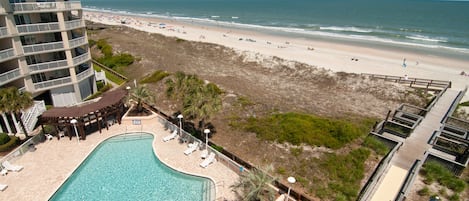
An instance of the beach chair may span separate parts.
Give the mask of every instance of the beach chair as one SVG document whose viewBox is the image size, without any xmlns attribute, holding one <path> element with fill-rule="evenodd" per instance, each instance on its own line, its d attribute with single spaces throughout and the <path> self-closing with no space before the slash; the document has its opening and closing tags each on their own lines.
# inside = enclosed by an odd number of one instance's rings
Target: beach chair
<svg viewBox="0 0 469 201">
<path fill-rule="evenodd" d="M 11 171 L 17 172 L 22 170 L 23 168 L 23 166 L 18 165 L 14 165 L 12 164 L 8 161 L 4 161 L 2 164 L 2 165 L 6 170 Z"/>
<path fill-rule="evenodd" d="M 4 191 L 8 186 L 5 184 L 0 184 L 0 191 Z"/>
<path fill-rule="evenodd" d="M 172 134 L 169 135 L 163 138 L 163 141 L 166 142 L 173 139 L 177 136 L 178 132 L 176 128 L 172 133 Z"/>
<path fill-rule="evenodd" d="M 193 152 L 198 148 L 199 142 L 196 141 L 196 142 L 189 144 L 188 150 L 187 148 L 184 152 L 185 155 L 189 155 Z"/>
<path fill-rule="evenodd" d="M 44 136 L 45 136 L 47 140 L 52 140 L 53 138 L 54 137 L 50 134 L 44 134 Z"/>
<path fill-rule="evenodd" d="M 200 164 L 201 167 L 205 168 L 209 165 L 215 161 L 216 161 L 215 156 L 216 156 L 214 152 L 211 152 L 207 158 L 203 161 Z"/>
</svg>

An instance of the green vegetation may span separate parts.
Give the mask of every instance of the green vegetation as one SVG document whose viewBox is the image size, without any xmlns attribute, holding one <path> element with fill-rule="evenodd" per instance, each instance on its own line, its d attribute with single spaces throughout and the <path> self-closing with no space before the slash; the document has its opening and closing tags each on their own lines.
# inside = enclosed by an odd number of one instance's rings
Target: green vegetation
<svg viewBox="0 0 469 201">
<path fill-rule="evenodd" d="M 143 102 L 150 103 L 154 102 L 154 98 L 150 93 L 148 89 L 147 89 L 145 85 L 139 85 L 138 87 L 133 89 L 131 92 L 131 97 L 127 97 L 130 98 L 135 98 L 137 103 L 137 110 L 138 112 L 142 112 L 143 110 Z"/>
<path fill-rule="evenodd" d="M 465 101 L 467 102 L 460 103 L 459 106 L 467 106 L 465 107 L 469 106 L 469 101 Z"/>
<path fill-rule="evenodd" d="M 428 187 L 426 186 L 424 187 L 416 193 L 418 193 L 418 195 L 422 196 L 426 196 L 430 195 L 430 191 Z"/>
<path fill-rule="evenodd" d="M 85 101 L 88 100 L 90 100 L 96 98 L 100 96 L 105 92 L 111 89 L 112 87 L 112 85 L 110 84 L 106 84 L 108 85 L 104 85 L 100 90 L 99 88 L 99 91 L 86 98 Z"/>
<path fill-rule="evenodd" d="M 381 155 L 385 155 L 390 151 L 389 147 L 388 147 L 382 142 L 375 137 L 371 135 L 370 135 L 366 137 L 363 144 L 367 147 L 373 150 L 378 154 Z"/>
<path fill-rule="evenodd" d="M 390 130 L 388 131 L 393 131 L 400 134 L 404 135 L 404 137 L 408 137 L 412 131 L 412 129 L 390 122 L 386 122 L 383 128 L 383 129 Z"/>
<path fill-rule="evenodd" d="M 133 63 L 135 59 L 132 55 L 124 53 L 120 53 L 116 55 L 113 54 L 113 50 L 111 45 L 109 45 L 105 39 L 101 39 L 96 42 L 97 47 L 101 50 L 101 51 L 103 55 L 102 57 L 96 59 L 97 61 L 106 66 L 113 69 L 114 70 L 119 71 L 120 66 L 121 67 L 125 67 Z"/>
<path fill-rule="evenodd" d="M 363 120 L 363 122 L 356 124 L 343 120 L 335 120 L 307 114 L 293 113 L 286 113 L 282 114 L 274 114 L 267 117 L 259 118 L 251 117 L 244 122 L 237 122 L 247 131 L 256 133 L 258 137 L 265 140 L 274 141 L 281 143 L 288 142 L 295 145 L 299 145 L 303 143 L 314 146 L 325 146 L 329 148 L 337 149 L 357 138 L 367 133 L 369 128 L 372 126 L 372 121 L 368 120 Z M 231 122 L 231 123 L 236 127 L 235 123 Z"/>
<path fill-rule="evenodd" d="M 222 146 L 212 145 L 211 146 L 211 147 L 219 152 L 222 152 L 224 149 Z"/>
<path fill-rule="evenodd" d="M 106 78 L 112 82 L 117 84 L 120 85 L 127 81 L 123 79 L 118 76 L 114 75 L 116 74 L 111 73 L 97 65 L 93 65 L 94 70 L 95 70 L 99 72 L 104 71 L 105 73 Z"/>
<path fill-rule="evenodd" d="M 434 162 L 427 162 L 429 163 L 425 163 L 421 172 L 423 174 L 425 178 L 424 182 L 427 184 L 430 184 L 436 181 L 437 182 L 441 185 L 445 187 L 450 189 L 455 192 L 458 193 L 462 192 L 466 187 L 466 183 L 461 179 L 460 179 L 455 176 L 448 170 L 438 163 Z"/>
<path fill-rule="evenodd" d="M 148 76 L 143 78 L 140 82 L 141 84 L 150 83 L 154 83 L 158 82 L 164 78 L 170 75 L 168 72 L 160 70 L 155 71 L 155 72 Z"/>
<path fill-rule="evenodd" d="M 20 116 L 21 111 L 24 109 L 29 107 L 33 105 L 33 101 L 32 96 L 29 92 L 21 92 L 15 87 L 10 87 L 6 88 L 1 88 L 0 91 L 0 111 L 2 112 L 9 113 L 20 122 L 21 128 L 27 139 L 29 137 L 26 128 L 22 119 Z M 18 133 L 21 131 L 17 130 L 16 132 Z"/>
<path fill-rule="evenodd" d="M 8 151 L 14 148 L 18 144 L 19 140 L 16 136 L 10 136 L 5 133 L 0 133 L 0 152 Z"/>
<path fill-rule="evenodd" d="M 326 171 L 327 178 L 315 178 L 315 185 L 317 185 L 315 193 L 322 199 L 326 199 L 334 198 L 331 200 L 355 200 L 359 190 L 360 190 L 360 182 L 364 175 L 364 163 L 370 154 L 370 150 L 363 148 L 359 148 L 351 151 L 349 154 L 345 155 L 330 154 L 326 160 L 318 161 L 320 168 Z"/>
<path fill-rule="evenodd" d="M 267 174 L 272 171 L 274 167 L 270 166 L 266 168 L 266 172 L 256 169 L 249 171 L 244 171 L 240 176 L 238 181 L 230 187 L 240 196 L 241 196 L 243 201 L 249 201 L 270 200 L 275 200 L 275 193 L 273 189 L 269 185 L 273 184 L 273 181 L 277 179 L 272 177 Z"/>
</svg>

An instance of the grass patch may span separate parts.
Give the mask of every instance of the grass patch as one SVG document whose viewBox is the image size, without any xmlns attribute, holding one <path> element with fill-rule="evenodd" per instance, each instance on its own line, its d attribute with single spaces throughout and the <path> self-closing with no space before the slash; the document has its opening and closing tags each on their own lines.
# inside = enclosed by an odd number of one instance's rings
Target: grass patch
<svg viewBox="0 0 469 201">
<path fill-rule="evenodd" d="M 105 92 L 111 89 L 112 87 L 112 85 L 110 84 L 106 84 L 108 85 L 103 86 L 99 91 L 86 98 L 84 101 L 90 100 L 98 97 L 104 93 Z"/>
<path fill-rule="evenodd" d="M 104 71 L 105 73 L 106 78 L 112 82 L 117 84 L 120 85 L 124 83 L 125 81 L 126 80 L 122 79 L 119 77 L 111 73 L 97 65 L 93 65 L 94 70 L 95 70 L 99 72 Z"/>
<path fill-rule="evenodd" d="M 117 71 L 120 67 L 125 67 L 131 64 L 135 61 L 135 59 L 132 55 L 125 53 L 120 53 L 116 55 L 114 55 L 113 50 L 111 45 L 109 45 L 105 39 L 101 39 L 97 41 L 91 43 L 96 44 L 97 48 L 100 49 L 103 55 L 102 57 L 96 59 L 98 62 L 112 69 Z"/>
<path fill-rule="evenodd" d="M 314 185 L 319 185 L 315 193 L 318 196 L 322 199 L 333 200 L 355 200 L 360 188 L 360 181 L 363 179 L 365 170 L 364 163 L 370 155 L 370 150 L 363 148 L 359 148 L 351 151 L 349 154 L 345 155 L 330 154 L 326 160 L 320 161 L 320 168 L 326 171 L 327 178 L 321 178 L 328 180 L 313 184 Z"/>
<path fill-rule="evenodd" d="M 141 84 L 150 83 L 154 83 L 158 82 L 164 78 L 170 75 L 168 72 L 160 70 L 155 71 L 155 72 L 148 76 L 143 78 L 140 82 Z"/>
<path fill-rule="evenodd" d="M 467 102 L 460 103 L 459 106 L 467 106 L 465 107 L 469 106 L 469 101 L 465 101 Z"/>
<path fill-rule="evenodd" d="M 374 122 L 370 120 L 363 120 L 357 124 L 343 120 L 339 120 L 329 119 L 307 114 L 293 113 L 285 113 L 283 114 L 275 114 L 262 118 L 257 118 L 251 117 L 241 126 L 247 131 L 256 133 L 258 137 L 265 140 L 274 141 L 281 143 L 287 142 L 296 145 L 303 143 L 314 146 L 325 146 L 329 148 L 337 149 L 368 132 Z"/>
<path fill-rule="evenodd" d="M 387 154 L 390 150 L 385 144 L 375 137 L 371 135 L 370 135 L 366 137 L 363 143 L 363 145 L 364 145 L 369 148 L 376 152 L 378 154 L 383 156 Z"/>
<path fill-rule="evenodd" d="M 455 192 L 458 193 L 462 192 L 466 187 L 466 183 L 462 180 L 453 175 L 452 173 L 441 165 L 435 162 L 427 162 L 429 163 L 425 163 L 421 172 L 424 175 L 426 184 L 430 184 L 436 181 L 437 182 L 441 185 L 445 187 L 450 189 Z"/>
</svg>

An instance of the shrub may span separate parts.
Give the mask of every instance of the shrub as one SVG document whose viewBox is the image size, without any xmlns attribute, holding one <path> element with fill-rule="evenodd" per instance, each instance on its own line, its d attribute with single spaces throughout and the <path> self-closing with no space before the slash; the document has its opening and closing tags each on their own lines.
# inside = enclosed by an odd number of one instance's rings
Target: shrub
<svg viewBox="0 0 469 201">
<path fill-rule="evenodd" d="M 430 191 L 428 187 L 426 185 L 425 187 L 421 189 L 417 192 L 418 194 L 418 195 L 422 196 L 426 196 L 430 195 Z"/>
<path fill-rule="evenodd" d="M 95 45 L 96 45 L 97 42 L 95 40 L 89 39 L 88 42 L 89 46 L 92 47 Z"/>
<path fill-rule="evenodd" d="M 212 145 L 210 146 L 219 152 L 222 152 L 223 151 L 223 147 L 222 146 Z"/>
<path fill-rule="evenodd" d="M 164 78 L 170 75 L 169 73 L 165 71 L 157 70 L 149 76 L 146 77 L 141 80 L 140 83 L 144 84 L 145 83 L 154 83 L 158 82 Z"/>
<path fill-rule="evenodd" d="M 18 143 L 19 139 L 15 136 L 10 136 L 6 135 L 8 136 L 10 140 L 6 143 L 2 145 L 0 145 L 0 152 L 7 151 L 8 151 L 14 148 Z"/>
<path fill-rule="evenodd" d="M 389 150 L 389 149 L 385 144 L 374 137 L 375 136 L 370 135 L 366 137 L 363 144 L 367 147 L 368 147 L 373 150 L 378 154 L 381 155 L 385 155 Z"/>
<path fill-rule="evenodd" d="M 463 191 L 466 187 L 466 183 L 462 180 L 456 177 L 448 170 L 441 165 L 435 162 L 429 162 L 424 165 L 423 168 L 422 172 L 425 177 L 425 183 L 431 183 L 432 181 L 436 181 L 442 185 L 458 193 Z"/>
<path fill-rule="evenodd" d="M 0 145 L 6 144 L 6 143 L 10 141 L 10 136 L 9 138 L 8 134 L 4 133 L 0 133 Z"/>
<path fill-rule="evenodd" d="M 104 82 L 97 82 L 96 84 L 98 91 L 102 89 L 105 85 L 104 86 Z"/>
<path fill-rule="evenodd" d="M 290 152 L 293 156 L 297 157 L 303 152 L 303 148 L 301 147 L 297 148 L 290 148 Z"/>
<path fill-rule="evenodd" d="M 460 198 L 459 194 L 454 193 L 454 194 L 449 197 L 449 200 L 452 201 L 459 201 L 460 199 Z"/>
</svg>

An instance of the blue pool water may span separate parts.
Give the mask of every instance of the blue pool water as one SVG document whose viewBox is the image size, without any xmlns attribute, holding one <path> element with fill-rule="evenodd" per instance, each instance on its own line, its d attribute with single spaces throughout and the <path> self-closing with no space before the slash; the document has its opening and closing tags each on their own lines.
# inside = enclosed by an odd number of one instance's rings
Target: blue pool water
<svg viewBox="0 0 469 201">
<path fill-rule="evenodd" d="M 68 201 L 77 200 L 133 200 L 190 201 L 209 200 L 207 190 L 212 182 L 208 179 L 185 174 L 175 171 L 161 163 L 155 155 L 153 151 L 152 144 L 153 136 L 149 134 L 140 134 L 133 137 L 136 139 L 123 139 L 123 136 L 117 136 L 109 139 L 101 143 L 87 158 L 50 199 L 53 201 L 64 200 Z"/>
</svg>

